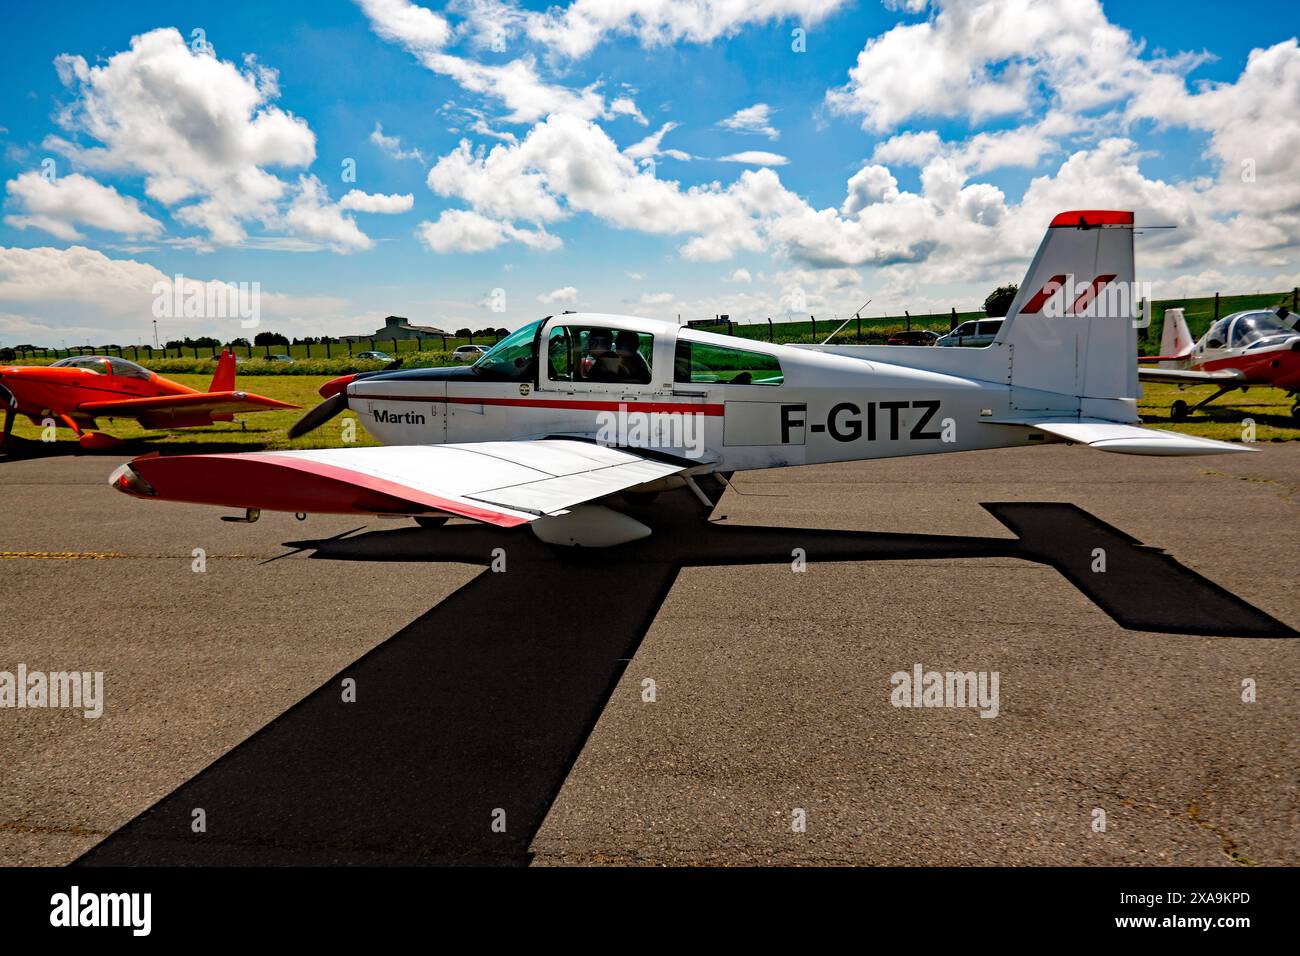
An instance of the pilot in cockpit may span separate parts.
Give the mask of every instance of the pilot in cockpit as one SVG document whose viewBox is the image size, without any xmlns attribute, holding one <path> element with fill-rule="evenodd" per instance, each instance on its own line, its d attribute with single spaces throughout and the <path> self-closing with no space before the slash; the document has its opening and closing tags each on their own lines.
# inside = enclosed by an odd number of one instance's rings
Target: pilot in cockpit
<svg viewBox="0 0 1300 956">
<path fill-rule="evenodd" d="M 649 384 L 651 377 L 650 369 L 639 350 L 640 340 L 638 333 L 628 330 L 620 330 L 615 341 L 615 352 L 619 361 L 618 381 L 639 384 Z"/>
<path fill-rule="evenodd" d="M 588 332 L 582 365 L 585 380 L 597 382 L 619 382 L 620 359 L 613 349 L 613 333 L 608 329 L 593 329 Z"/>
</svg>

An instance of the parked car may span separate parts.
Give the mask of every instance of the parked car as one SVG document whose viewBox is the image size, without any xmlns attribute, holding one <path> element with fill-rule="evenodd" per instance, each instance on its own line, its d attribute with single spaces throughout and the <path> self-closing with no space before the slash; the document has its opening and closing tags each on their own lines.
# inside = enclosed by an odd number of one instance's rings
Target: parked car
<svg viewBox="0 0 1300 956">
<path fill-rule="evenodd" d="M 365 351 L 356 354 L 355 358 L 363 360 L 373 360 L 387 362 L 393 361 L 392 356 L 381 351 Z"/>
<path fill-rule="evenodd" d="M 1003 323 L 1003 318 L 965 321 L 955 329 L 937 340 L 934 345 L 941 347 L 983 347 L 992 343 Z"/>
<path fill-rule="evenodd" d="M 477 361 L 484 354 L 488 351 L 488 347 L 477 345 L 463 345 L 454 350 L 452 357 L 454 361 L 469 362 Z"/>
<path fill-rule="evenodd" d="M 289 355 L 281 353 L 273 353 L 267 357 L 267 361 L 285 363 L 293 363 L 295 360 Z"/>
<path fill-rule="evenodd" d="M 901 331 L 889 337 L 885 343 L 889 345 L 931 346 L 935 344 L 940 337 L 937 333 L 927 329 L 914 329 Z"/>
</svg>

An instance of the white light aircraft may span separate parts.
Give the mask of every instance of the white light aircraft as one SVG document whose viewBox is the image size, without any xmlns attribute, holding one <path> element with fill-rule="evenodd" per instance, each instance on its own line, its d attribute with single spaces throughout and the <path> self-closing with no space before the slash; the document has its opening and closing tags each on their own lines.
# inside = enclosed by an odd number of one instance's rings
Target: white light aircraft
<svg viewBox="0 0 1300 956">
<path fill-rule="evenodd" d="M 1076 210 L 1054 218 L 995 341 L 985 348 L 947 349 L 900 346 L 783 346 L 697 331 L 671 322 L 606 314 L 564 314 L 527 325 L 504 339 L 472 366 L 391 371 L 345 377 L 322 388 L 327 400 L 305 415 L 290 433 L 301 434 L 349 408 L 384 447 L 138 458 L 114 471 L 109 483 L 131 496 L 245 508 L 248 521 L 264 510 L 408 516 L 427 526 L 458 516 L 507 528 L 528 523 L 544 542 L 592 547 L 615 545 L 647 536 L 651 528 L 610 506 L 618 494 L 643 502 L 660 490 L 685 485 L 704 498 L 695 478 L 700 474 L 1031 445 L 1065 440 L 1108 452 L 1171 456 L 1249 451 L 1242 446 L 1139 426 L 1132 213 Z"/>
</svg>

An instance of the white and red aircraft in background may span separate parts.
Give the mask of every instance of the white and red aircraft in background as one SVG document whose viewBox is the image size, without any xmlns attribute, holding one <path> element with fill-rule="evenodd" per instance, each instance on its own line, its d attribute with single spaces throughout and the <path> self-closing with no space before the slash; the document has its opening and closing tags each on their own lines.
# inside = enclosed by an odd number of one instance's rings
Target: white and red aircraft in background
<svg viewBox="0 0 1300 956">
<path fill-rule="evenodd" d="M 1192 339 L 1182 308 L 1166 310 L 1162 333 L 1160 355 L 1140 358 L 1139 363 L 1157 365 L 1139 370 L 1140 381 L 1176 384 L 1186 386 L 1207 384 L 1219 386 L 1218 390 L 1192 407 L 1180 399 L 1171 404 L 1171 418 L 1183 419 L 1230 391 L 1254 386 L 1281 388 L 1291 396 L 1300 392 L 1300 331 L 1296 331 L 1299 317 L 1284 308 L 1275 310 L 1252 310 L 1234 313 L 1214 322 L 1199 342 Z M 1300 401 L 1292 409 L 1292 416 L 1300 419 Z"/>
<path fill-rule="evenodd" d="M 1110 452 L 1152 455 L 1192 455 L 1247 451 L 1243 446 L 1139 427 L 1134 298 L 1109 292 L 1134 288 L 1133 218 L 1130 212 L 1074 211 L 1054 218 L 996 340 L 986 348 L 951 349 L 899 346 L 784 346 L 701 332 L 663 321 L 605 314 L 563 314 L 527 325 L 504 339 L 472 366 L 383 372 L 347 377 L 321 389 L 328 397 L 290 432 L 299 435 L 348 407 L 386 447 L 138 458 L 114 471 L 109 483 L 133 496 L 243 508 L 251 521 L 262 510 L 411 516 L 424 525 L 461 517 L 505 527 L 529 524 L 544 542 L 603 547 L 646 536 L 650 528 L 608 505 L 619 492 L 643 496 L 683 483 L 704 497 L 694 479 L 699 474 L 1030 445 L 1063 440 Z"/>
</svg>

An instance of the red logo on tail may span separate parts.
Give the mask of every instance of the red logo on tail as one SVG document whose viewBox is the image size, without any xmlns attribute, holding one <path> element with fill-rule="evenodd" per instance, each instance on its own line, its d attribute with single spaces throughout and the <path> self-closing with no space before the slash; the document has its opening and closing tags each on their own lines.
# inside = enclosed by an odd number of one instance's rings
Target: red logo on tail
<svg viewBox="0 0 1300 956">
<path fill-rule="evenodd" d="M 1055 275 L 1034 294 L 1019 311 L 1020 314 L 1037 314 L 1050 298 L 1066 287 L 1068 279 L 1066 275 Z M 1105 286 L 1116 278 L 1116 274 L 1106 274 L 1098 276 L 1078 294 L 1064 314 L 1075 314 L 1087 308 Z"/>
</svg>

